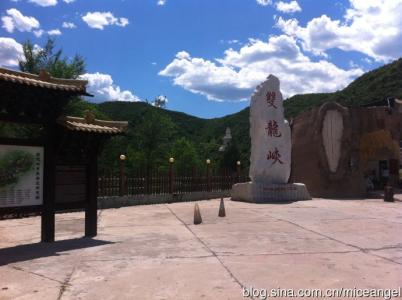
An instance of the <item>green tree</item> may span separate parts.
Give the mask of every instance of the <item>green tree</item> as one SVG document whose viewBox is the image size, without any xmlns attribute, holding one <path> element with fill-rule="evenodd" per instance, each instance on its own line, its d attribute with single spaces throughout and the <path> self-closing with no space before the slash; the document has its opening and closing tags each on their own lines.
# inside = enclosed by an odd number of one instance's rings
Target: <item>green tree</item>
<svg viewBox="0 0 402 300">
<path fill-rule="evenodd" d="M 201 165 L 201 162 L 194 145 L 192 142 L 183 137 L 181 137 L 175 141 L 172 147 L 171 156 L 175 158 L 175 167 L 177 172 L 182 173 L 191 170 L 192 168 L 199 169 Z"/>
<path fill-rule="evenodd" d="M 130 144 L 128 147 L 127 152 L 126 171 L 129 176 L 134 176 L 139 173 L 142 174 L 146 169 L 146 157 L 145 152 Z"/>
<path fill-rule="evenodd" d="M 219 139 L 215 138 L 208 138 L 208 142 L 201 142 L 199 145 L 199 150 L 200 156 L 202 163 L 202 168 L 206 168 L 206 159 L 210 159 L 211 163 L 210 168 L 215 169 L 220 166 L 221 154 L 218 150 L 221 144 L 220 143 Z"/>
<path fill-rule="evenodd" d="M 138 118 L 131 119 L 129 122 L 129 128 L 125 135 L 115 137 L 109 140 L 106 145 L 99 161 L 99 172 L 106 175 L 111 174 L 117 174 L 119 167 L 119 159 L 120 154 L 125 154 L 127 158 L 126 163 L 126 170 L 128 175 L 131 176 L 139 172 L 145 173 L 158 170 L 165 171 L 168 169 L 168 162 L 171 146 L 173 142 L 176 131 L 176 127 L 169 117 L 162 114 L 160 110 L 153 108 L 146 111 Z"/>
<path fill-rule="evenodd" d="M 160 95 L 158 96 L 154 99 L 153 104 L 155 107 L 162 108 L 166 108 L 166 105 L 168 101 L 167 97 L 163 95 Z"/>
<path fill-rule="evenodd" d="M 222 168 L 231 171 L 236 171 L 236 162 L 241 159 L 240 158 L 241 155 L 236 143 L 237 142 L 231 141 L 225 150 L 223 154 L 223 156 L 220 162 L 221 169 Z"/>
<path fill-rule="evenodd" d="M 142 156 L 138 155 L 138 157 L 143 157 L 144 161 L 142 163 L 147 171 L 154 170 L 160 166 L 167 166 L 169 147 L 172 138 L 175 132 L 175 126 L 169 117 L 163 115 L 156 110 L 150 110 L 145 113 L 143 122 L 135 126 L 133 126 L 129 133 L 129 139 L 135 141 L 136 145 L 131 146 L 138 146 L 137 150 L 143 152 Z"/>
<path fill-rule="evenodd" d="M 119 171 L 119 158 L 121 154 L 127 154 L 127 144 L 128 142 L 126 136 L 116 136 L 108 140 L 98 160 L 98 169 L 100 174 L 105 175 L 117 175 Z"/>
<path fill-rule="evenodd" d="M 85 73 L 85 61 L 83 57 L 76 55 L 71 59 L 63 55 L 62 49 L 55 51 L 55 40 L 49 38 L 43 48 L 34 46 L 30 40 L 23 43 L 23 51 L 24 57 L 19 62 L 19 67 L 21 71 L 39 75 L 40 70 L 45 70 L 53 77 L 69 79 L 77 79 L 81 75 Z"/>
<path fill-rule="evenodd" d="M 65 114 L 69 115 L 70 116 L 83 117 L 85 111 L 88 110 L 92 112 L 97 119 L 110 120 L 110 117 L 106 114 L 102 112 L 101 111 L 96 104 L 92 103 L 90 103 L 78 97 L 76 97 L 71 100 L 66 109 Z"/>
<path fill-rule="evenodd" d="M 62 57 L 62 50 L 55 51 L 55 43 L 53 39 L 48 39 L 43 48 L 34 46 L 29 40 L 23 43 L 23 56 L 19 62 L 19 67 L 21 71 L 39 75 L 40 70 L 46 70 L 51 76 L 56 77 L 70 79 L 76 79 L 80 75 L 85 73 L 85 61 L 81 56 L 77 55 L 72 59 L 70 60 L 66 57 Z M 21 138 L 29 138 L 40 137 L 42 133 L 42 128 L 38 126 L 29 124 L 16 126 L 8 123 L 0 123 L 0 137 Z M 88 104 L 79 98 L 74 98 L 66 109 L 66 114 L 73 110 L 75 115 L 82 115 L 85 110 L 84 108 L 89 109 Z M 93 109 L 96 115 L 101 114 L 95 109 Z"/>
<path fill-rule="evenodd" d="M 29 39 L 23 43 L 23 57 L 19 62 L 19 67 L 21 71 L 39 75 L 41 69 L 47 71 L 52 77 L 68 79 L 76 79 L 86 72 L 85 65 L 85 59 L 81 56 L 77 54 L 71 59 L 63 55 L 62 49 L 56 50 L 55 40 L 49 38 L 43 47 L 36 47 Z M 105 114 L 102 114 L 96 106 L 85 101 L 79 97 L 75 97 L 70 102 L 66 109 L 65 113 L 69 115 L 78 116 L 82 117 L 85 110 L 91 110 L 97 118 L 107 118 Z"/>
</svg>

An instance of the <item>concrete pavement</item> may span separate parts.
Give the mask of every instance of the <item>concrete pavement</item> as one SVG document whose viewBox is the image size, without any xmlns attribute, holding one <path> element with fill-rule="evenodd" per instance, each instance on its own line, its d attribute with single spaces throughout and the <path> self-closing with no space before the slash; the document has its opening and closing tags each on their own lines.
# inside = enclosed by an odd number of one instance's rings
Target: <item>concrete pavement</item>
<svg viewBox="0 0 402 300">
<path fill-rule="evenodd" d="M 226 218 L 218 218 L 219 200 L 198 201 L 204 224 L 192 225 L 194 202 L 130 207 L 101 210 L 99 214 L 99 235 L 94 239 L 80 238 L 84 231 L 83 213 L 59 214 L 56 218 L 56 242 L 52 244 L 40 244 L 40 217 L 0 221 L 0 299 L 243 299 L 242 287 L 295 289 L 360 288 L 397 288 L 402 286 L 402 202 L 386 203 L 380 200 L 328 200 L 318 199 L 287 204 L 256 204 L 226 201 Z"/>
</svg>

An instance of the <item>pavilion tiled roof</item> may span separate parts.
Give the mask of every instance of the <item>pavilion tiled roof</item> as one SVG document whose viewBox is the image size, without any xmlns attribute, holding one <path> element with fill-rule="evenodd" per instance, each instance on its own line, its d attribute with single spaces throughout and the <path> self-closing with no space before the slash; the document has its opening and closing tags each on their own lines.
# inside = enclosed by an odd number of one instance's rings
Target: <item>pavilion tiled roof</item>
<svg viewBox="0 0 402 300">
<path fill-rule="evenodd" d="M 128 122 L 124 121 L 113 121 L 99 120 L 94 118 L 92 114 L 88 114 L 83 118 L 67 116 L 62 117 L 58 119 L 58 123 L 69 130 L 95 133 L 106 134 L 121 134 L 126 130 L 128 126 Z"/>
<path fill-rule="evenodd" d="M 64 79 L 54 78 L 50 76 L 47 72 L 42 70 L 39 75 L 32 74 L 23 72 L 15 71 L 3 68 L 0 68 L 0 80 L 12 82 L 24 85 L 39 87 L 70 92 L 79 94 L 84 95 L 89 95 L 86 91 L 86 86 L 88 82 L 85 80 L 78 80 Z"/>
</svg>

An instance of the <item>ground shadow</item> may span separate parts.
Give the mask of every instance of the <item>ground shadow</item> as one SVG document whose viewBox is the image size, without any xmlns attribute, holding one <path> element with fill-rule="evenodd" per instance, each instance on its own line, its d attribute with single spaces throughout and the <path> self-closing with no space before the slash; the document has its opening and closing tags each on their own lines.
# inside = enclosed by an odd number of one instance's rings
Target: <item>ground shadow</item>
<svg viewBox="0 0 402 300">
<path fill-rule="evenodd" d="M 278 201 L 272 200 L 263 202 L 251 201 L 235 200 L 229 197 L 230 201 L 244 203 L 248 203 L 262 205 L 270 204 L 281 205 L 286 205 L 298 202 L 303 202 L 308 201 L 310 200 L 276 200 Z"/>
<path fill-rule="evenodd" d="M 13 247 L 5 248 L 0 249 L 0 266 L 5 265 L 12 263 L 20 262 L 39 258 L 53 256 L 57 256 L 61 255 L 60 252 L 100 246 L 109 244 L 113 244 L 114 242 L 100 240 L 89 238 L 78 238 L 72 239 L 58 241 L 51 243 L 38 243 L 14 246 Z"/>
<path fill-rule="evenodd" d="M 319 201 L 319 200 L 332 201 L 361 201 L 363 202 L 367 200 L 371 200 L 371 198 L 366 197 L 336 197 L 328 198 L 324 197 L 320 197 L 318 198 L 314 198 Z"/>
</svg>

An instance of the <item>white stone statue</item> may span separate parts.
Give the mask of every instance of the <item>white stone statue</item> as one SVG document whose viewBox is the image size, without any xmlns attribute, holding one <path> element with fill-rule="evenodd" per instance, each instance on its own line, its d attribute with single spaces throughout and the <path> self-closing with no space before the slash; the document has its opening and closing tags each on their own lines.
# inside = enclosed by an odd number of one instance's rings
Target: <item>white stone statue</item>
<svg viewBox="0 0 402 300">
<path fill-rule="evenodd" d="M 279 79 L 272 75 L 270 75 L 267 80 L 258 86 L 251 98 L 250 111 L 250 131 L 251 141 L 250 174 L 251 182 L 241 183 L 233 185 L 231 193 L 232 200 L 262 203 L 267 202 L 278 202 L 304 200 L 311 199 L 309 194 L 305 185 L 301 183 L 288 183 L 291 170 L 291 132 L 289 124 L 284 118 L 284 112 L 282 95 L 280 91 L 280 86 Z"/>
<path fill-rule="evenodd" d="M 267 80 L 258 86 L 251 99 L 250 110 L 250 132 L 251 140 L 250 177 L 254 182 L 275 183 L 287 183 L 289 179 L 291 168 L 291 133 L 289 124 L 284 118 L 283 101 L 278 78 L 270 74 Z"/>
</svg>

